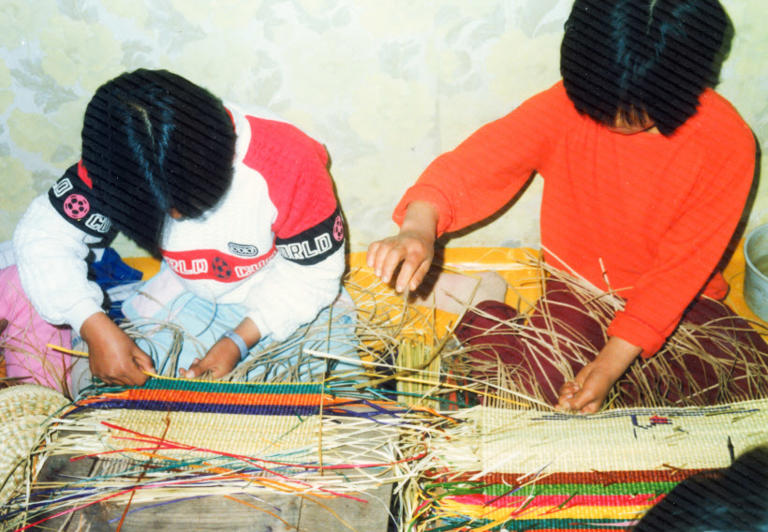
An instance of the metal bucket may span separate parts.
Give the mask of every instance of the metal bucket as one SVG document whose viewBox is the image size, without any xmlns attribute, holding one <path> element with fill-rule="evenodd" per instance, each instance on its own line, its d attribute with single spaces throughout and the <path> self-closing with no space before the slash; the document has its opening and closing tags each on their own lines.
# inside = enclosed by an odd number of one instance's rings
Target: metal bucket
<svg viewBox="0 0 768 532">
<path fill-rule="evenodd" d="M 752 311 L 763 320 L 768 321 L 768 224 L 764 224 L 751 231 L 745 240 L 744 253 L 746 261 L 744 283 L 744 295 L 747 304 Z"/>
</svg>

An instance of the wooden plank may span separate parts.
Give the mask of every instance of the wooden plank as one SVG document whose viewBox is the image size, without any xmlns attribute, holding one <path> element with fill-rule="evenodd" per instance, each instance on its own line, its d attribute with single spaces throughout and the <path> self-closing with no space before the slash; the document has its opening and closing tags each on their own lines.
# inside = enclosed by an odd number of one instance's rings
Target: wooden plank
<svg viewBox="0 0 768 532">
<path fill-rule="evenodd" d="M 239 495 L 235 497 L 204 496 L 160 504 L 145 502 L 132 504 L 120 528 L 122 532 L 178 531 L 185 532 L 227 531 L 236 532 L 285 532 L 291 530 L 334 532 L 364 531 L 369 532 L 386 532 L 389 514 L 390 485 L 382 485 L 377 489 L 354 496 L 367 500 L 366 503 L 344 498 L 319 499 L 315 502 L 312 497 L 266 492 L 261 496 Z M 47 531 L 58 530 L 65 532 L 96 532 L 116 530 L 125 510 L 125 504 L 105 502 L 92 505 L 66 516 L 50 520 L 33 530 Z M 38 478 L 43 481 L 60 478 L 87 477 L 101 473 L 104 464 L 97 460 L 89 459 L 70 462 L 66 456 L 57 456 L 48 460 Z"/>
<path fill-rule="evenodd" d="M 122 532 L 173 531 L 218 531 L 223 530 L 235 532 L 282 532 L 296 529 L 299 521 L 300 499 L 290 495 L 270 494 L 261 500 L 246 496 L 240 496 L 229 498 L 221 496 L 212 496 L 188 499 L 158 506 L 151 503 L 132 504 L 121 527 Z M 99 530 L 116 530 L 125 509 L 124 505 L 106 503 L 101 505 L 100 512 L 86 517 L 85 522 Z M 77 529 L 70 526 L 67 530 L 74 532 Z"/>
<path fill-rule="evenodd" d="M 354 495 L 367 501 L 361 502 L 346 498 L 315 500 L 307 497 L 303 500 L 299 518 L 299 529 L 307 531 L 336 532 L 386 532 L 388 527 L 390 502 L 392 491 L 392 485 L 383 485 L 378 488 Z"/>
</svg>

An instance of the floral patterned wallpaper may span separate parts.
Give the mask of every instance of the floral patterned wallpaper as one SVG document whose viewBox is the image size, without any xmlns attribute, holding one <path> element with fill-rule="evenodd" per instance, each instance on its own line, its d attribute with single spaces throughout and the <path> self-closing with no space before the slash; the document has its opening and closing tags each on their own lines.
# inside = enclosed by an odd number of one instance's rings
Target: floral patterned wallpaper
<svg viewBox="0 0 768 532">
<path fill-rule="evenodd" d="M 436 155 L 451 148 L 479 126 L 504 114 L 524 99 L 558 80 L 559 43 L 572 0 L 165 0 L 0 0 L 0 205 L 0 242 L 10 238 L 14 227 L 32 197 L 43 192 L 79 154 L 79 132 L 84 109 L 95 87 L 121 72 L 141 67 L 166 68 L 185 76 L 240 107 L 266 106 L 327 145 L 332 158 L 332 172 L 349 223 L 352 251 L 364 250 L 370 241 L 395 231 L 390 212 L 404 190 Z M 766 152 L 768 137 L 768 35 L 761 26 L 764 0 L 723 0 L 737 30 L 731 54 L 723 69 L 720 91 L 728 97 L 752 126 Z M 536 245 L 538 241 L 538 211 L 541 182 L 537 178 L 513 208 L 484 228 L 451 241 L 449 245 Z M 768 221 L 768 184 L 763 183 L 749 221 L 751 226 Z M 124 239 L 115 245 L 125 255 L 141 254 Z"/>
</svg>

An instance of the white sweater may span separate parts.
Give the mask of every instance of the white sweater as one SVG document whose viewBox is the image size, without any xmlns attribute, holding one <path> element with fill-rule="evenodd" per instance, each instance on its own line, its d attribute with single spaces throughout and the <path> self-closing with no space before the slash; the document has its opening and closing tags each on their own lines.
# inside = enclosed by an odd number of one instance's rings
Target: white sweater
<svg viewBox="0 0 768 532">
<path fill-rule="evenodd" d="M 263 336 L 271 335 L 277 340 L 284 339 L 302 324 L 310 321 L 337 296 L 344 268 L 344 226 L 327 169 L 328 158 L 324 147 L 286 122 L 246 115 L 230 107 L 237 135 L 234 173 L 231 188 L 219 204 L 199 219 L 177 221 L 167 217 L 162 240 L 163 258 L 188 290 L 201 297 L 221 303 L 243 303 Z M 64 202 L 71 191 L 62 181 L 73 177 L 69 172 L 52 189 L 63 191 L 57 199 L 53 193 L 35 198 L 17 227 L 13 239 L 21 283 L 32 304 L 45 320 L 55 324 L 68 324 L 78 331 L 86 319 L 101 309 L 103 295 L 98 285 L 87 280 L 86 258 L 90 245 L 104 245 L 94 231 L 85 230 L 82 224 L 89 217 L 52 206 L 55 201 Z"/>
</svg>

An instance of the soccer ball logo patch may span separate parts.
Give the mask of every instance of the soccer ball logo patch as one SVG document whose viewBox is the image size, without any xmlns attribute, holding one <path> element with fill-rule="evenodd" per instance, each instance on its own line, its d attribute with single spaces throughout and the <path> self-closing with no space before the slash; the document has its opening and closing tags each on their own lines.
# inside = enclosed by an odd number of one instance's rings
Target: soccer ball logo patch
<svg viewBox="0 0 768 532">
<path fill-rule="evenodd" d="M 232 274 L 232 270 L 229 264 L 225 260 L 220 257 L 215 257 L 211 263 L 212 271 L 216 277 L 222 279 L 226 279 L 230 278 Z"/>
<path fill-rule="evenodd" d="M 65 200 L 63 204 L 63 209 L 66 215 L 75 220 L 79 220 L 85 217 L 90 210 L 90 205 L 87 199 L 83 196 L 79 194 L 70 194 Z"/>
<path fill-rule="evenodd" d="M 344 230 L 343 221 L 341 215 L 338 215 L 334 221 L 333 232 L 333 237 L 337 242 L 341 242 L 344 238 Z"/>
</svg>

